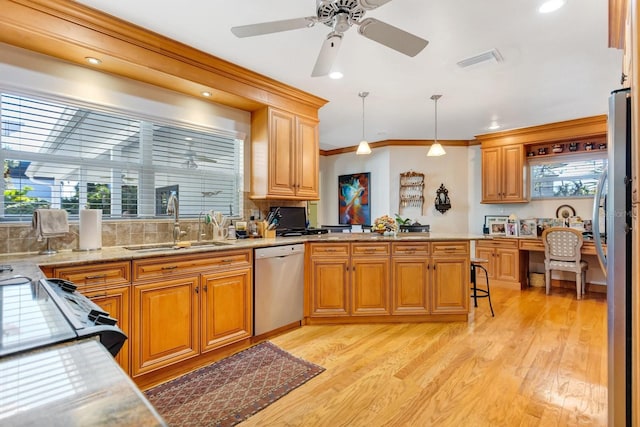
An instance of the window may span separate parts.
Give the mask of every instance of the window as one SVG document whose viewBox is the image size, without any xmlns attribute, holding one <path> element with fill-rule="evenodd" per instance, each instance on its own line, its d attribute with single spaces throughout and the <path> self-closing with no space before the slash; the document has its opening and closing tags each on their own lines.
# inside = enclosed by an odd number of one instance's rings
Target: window
<svg viewBox="0 0 640 427">
<path fill-rule="evenodd" d="M 594 197 L 598 181 L 607 164 L 606 153 L 598 153 L 592 155 L 567 157 L 530 160 L 531 192 L 532 199 L 555 198 L 565 198 Z"/>
<path fill-rule="evenodd" d="M 0 203 L 0 220 L 30 219 L 34 209 L 44 207 L 66 209 L 72 217 L 82 207 L 102 209 L 106 218 L 145 218 L 166 215 L 166 197 L 174 190 L 180 200 L 180 216 L 196 216 L 203 211 L 216 210 L 228 215 L 237 215 L 242 209 L 243 142 L 234 133 L 145 118 L 102 109 L 11 94 L 1 93 L 0 114 L 2 129 L 0 136 L 0 160 L 3 164 L 3 179 L 0 184 L 4 196 Z"/>
</svg>

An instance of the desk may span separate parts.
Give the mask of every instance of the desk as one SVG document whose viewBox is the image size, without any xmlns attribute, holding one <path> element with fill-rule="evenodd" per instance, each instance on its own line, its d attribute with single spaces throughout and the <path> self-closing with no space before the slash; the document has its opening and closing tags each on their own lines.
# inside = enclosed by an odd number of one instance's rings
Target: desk
<svg viewBox="0 0 640 427">
<path fill-rule="evenodd" d="M 476 239 L 476 257 L 489 260 L 485 266 L 489 273 L 489 277 L 495 284 L 517 289 L 524 289 L 529 286 L 529 252 L 545 253 L 542 238 L 500 237 Z M 591 240 L 585 240 L 581 250 L 582 255 L 596 255 L 595 243 Z"/>
</svg>

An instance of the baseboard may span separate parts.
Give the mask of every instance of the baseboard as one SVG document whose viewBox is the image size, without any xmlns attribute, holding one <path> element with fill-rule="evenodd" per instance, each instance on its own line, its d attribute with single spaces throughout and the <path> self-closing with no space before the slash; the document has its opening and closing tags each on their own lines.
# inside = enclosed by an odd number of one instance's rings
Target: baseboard
<svg viewBox="0 0 640 427">
<path fill-rule="evenodd" d="M 576 282 L 567 280 L 551 279 L 551 287 L 570 289 L 575 290 Z M 585 291 L 587 292 L 602 293 L 607 294 L 607 285 L 587 283 L 585 286 Z"/>
</svg>

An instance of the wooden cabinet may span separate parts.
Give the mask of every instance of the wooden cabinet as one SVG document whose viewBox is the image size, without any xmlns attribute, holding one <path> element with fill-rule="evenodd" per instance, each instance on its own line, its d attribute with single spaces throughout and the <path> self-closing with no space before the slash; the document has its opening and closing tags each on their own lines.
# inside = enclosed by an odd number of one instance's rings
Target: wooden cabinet
<svg viewBox="0 0 640 427">
<path fill-rule="evenodd" d="M 251 174 L 251 192 L 250 197 L 256 199 L 284 199 L 307 200 L 318 199 L 319 163 L 318 120 L 303 117 L 270 107 L 266 107 L 252 113 Z"/>
<path fill-rule="evenodd" d="M 199 276 L 188 276 L 179 278 L 169 279 L 134 286 L 133 311 L 133 332 L 134 337 L 133 350 L 132 377 L 140 375 L 197 355 L 200 351 L 199 332 L 199 297 L 198 293 L 199 281 Z"/>
<path fill-rule="evenodd" d="M 231 251 L 213 255 L 209 253 L 134 260 L 132 267 L 134 278 L 132 364 L 132 376 L 137 377 L 203 354 L 215 349 L 249 338 L 252 334 L 252 254 L 250 250 Z"/>
<path fill-rule="evenodd" d="M 389 297 L 390 247 L 390 243 L 352 243 L 351 270 L 351 282 L 352 296 L 351 315 L 355 316 L 370 315 L 390 315 Z"/>
<path fill-rule="evenodd" d="M 430 266 L 431 276 L 431 286 L 432 314 L 468 314 L 469 304 L 470 262 L 469 257 L 469 242 L 434 242 L 432 246 L 432 254 Z"/>
<path fill-rule="evenodd" d="M 517 239 L 493 239 L 491 240 L 481 240 L 476 242 L 476 257 L 482 259 L 486 259 L 487 263 L 482 264 L 487 270 L 489 274 L 489 279 L 493 282 L 520 289 L 526 283 L 526 279 L 521 271 L 521 264 L 526 253 L 521 253 Z M 484 272 L 479 269 L 478 276 L 483 276 Z M 485 280 L 480 278 L 477 280 Z"/>
<path fill-rule="evenodd" d="M 526 202 L 526 190 L 524 184 L 524 149 L 522 144 L 500 146 L 481 149 L 482 155 L 482 203 L 517 203 Z"/>
<path fill-rule="evenodd" d="M 430 246 L 428 242 L 413 243 L 392 243 L 392 284 L 391 288 L 392 300 L 392 315 L 425 315 L 430 313 L 430 266 L 429 262 Z"/>
<path fill-rule="evenodd" d="M 310 285 L 308 289 L 310 304 L 309 315 L 322 317 L 329 316 L 357 316 L 386 315 L 390 314 L 388 289 L 390 263 L 389 256 L 390 252 L 388 243 L 343 243 L 337 244 L 309 243 Z"/>
<path fill-rule="evenodd" d="M 201 351 L 205 352 L 251 336 L 252 326 L 252 316 L 251 269 L 241 269 L 202 275 L 201 320 Z"/>
<path fill-rule="evenodd" d="M 47 268 L 46 275 L 71 281 L 78 286 L 77 291 L 90 299 L 105 311 L 112 317 L 118 320 L 118 326 L 128 337 L 123 346 L 115 357 L 116 361 L 127 374 L 131 372 L 130 365 L 131 320 L 130 315 L 131 309 L 130 262 L 124 261 L 120 262 L 112 262 L 89 264 L 78 266 L 64 266 Z"/>
<path fill-rule="evenodd" d="M 327 321 L 353 321 L 366 318 L 366 321 L 397 321 L 400 315 L 408 319 L 435 320 L 433 316 L 452 315 L 451 319 L 465 319 L 468 312 L 469 284 L 469 242 L 393 242 L 315 243 L 308 243 L 307 258 L 308 267 L 305 308 L 305 315 L 312 321 L 323 318 Z"/>
</svg>

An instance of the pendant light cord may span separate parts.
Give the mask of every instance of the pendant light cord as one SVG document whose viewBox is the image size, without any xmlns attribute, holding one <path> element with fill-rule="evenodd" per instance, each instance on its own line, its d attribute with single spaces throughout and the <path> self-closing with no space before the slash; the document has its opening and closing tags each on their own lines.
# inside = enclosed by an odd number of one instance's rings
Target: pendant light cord
<svg viewBox="0 0 640 427">
<path fill-rule="evenodd" d="M 362 139 L 364 142 L 365 138 L 365 99 L 369 94 L 369 92 L 359 92 L 359 94 L 358 94 L 362 99 Z"/>
</svg>

